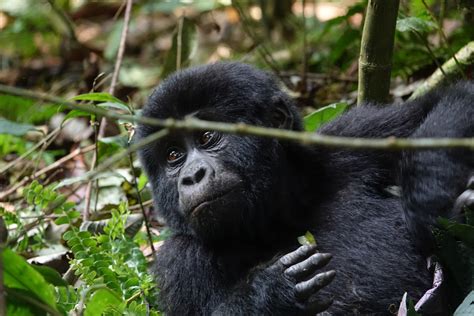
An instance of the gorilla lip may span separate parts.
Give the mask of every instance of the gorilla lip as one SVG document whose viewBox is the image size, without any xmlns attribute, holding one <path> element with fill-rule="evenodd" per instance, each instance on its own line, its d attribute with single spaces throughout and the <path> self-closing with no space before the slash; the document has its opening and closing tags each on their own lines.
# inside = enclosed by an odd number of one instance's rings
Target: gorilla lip
<svg viewBox="0 0 474 316">
<path fill-rule="evenodd" d="M 213 202 L 222 198 L 231 193 L 237 189 L 236 187 L 224 191 L 223 192 L 216 195 L 207 200 L 203 201 L 199 203 L 194 207 L 192 209 L 190 214 L 193 216 L 197 214 L 200 211 Z"/>
</svg>

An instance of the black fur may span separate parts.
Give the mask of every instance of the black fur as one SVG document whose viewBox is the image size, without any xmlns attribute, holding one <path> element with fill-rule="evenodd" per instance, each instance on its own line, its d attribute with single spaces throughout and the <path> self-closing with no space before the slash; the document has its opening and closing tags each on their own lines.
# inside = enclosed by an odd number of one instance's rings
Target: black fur
<svg viewBox="0 0 474 316">
<path fill-rule="evenodd" d="M 387 313 L 390 305 L 398 306 L 404 291 L 416 300 L 430 287 L 432 275 L 426 269 L 425 258 L 414 242 L 424 249 L 430 248 L 429 227 L 438 215 L 451 216 L 449 212 L 455 199 L 463 190 L 469 175 L 474 169 L 474 154 L 468 150 L 399 152 L 366 150 L 331 149 L 262 138 L 218 135 L 212 144 L 204 148 L 197 146 L 194 141 L 201 133 L 177 133 L 140 151 L 141 160 L 152 185 L 156 208 L 175 233 L 160 249 L 156 261 L 156 272 L 161 292 L 161 305 L 169 315 L 231 315 L 315 313 L 321 311 L 329 298 L 334 298 L 334 303 L 327 311 L 334 314 Z M 155 90 L 144 110 L 143 115 L 158 118 L 184 118 L 187 114 L 213 121 L 236 122 L 301 130 L 302 122 L 291 100 L 282 92 L 272 77 L 247 65 L 236 63 L 220 63 L 186 70 L 172 76 Z M 460 83 L 448 89 L 443 89 L 402 105 L 366 105 L 352 109 L 319 130 L 321 134 L 361 137 L 440 137 L 465 137 L 474 135 L 474 84 Z M 301 282 L 312 276 L 301 279 L 293 277 L 290 272 L 305 273 L 308 263 L 301 264 L 309 255 L 311 260 L 322 260 L 323 256 L 310 253 L 288 264 L 277 258 L 297 248 L 297 236 L 303 235 L 308 229 L 315 235 L 319 251 L 333 254 L 333 259 L 323 270 L 337 270 L 336 278 L 329 274 L 317 274 L 324 282 L 318 285 Z M 189 206 L 194 200 L 208 197 L 227 185 L 233 190 L 198 212 Z M 169 166 L 166 160 L 166 148 L 177 143 L 185 154 L 179 163 Z M 402 184 L 402 198 L 388 193 L 388 187 Z M 139 136 L 143 137 L 158 130 L 150 126 L 139 126 Z M 197 171 L 207 172 L 193 183 Z M 326 264 L 311 266 L 311 274 Z M 310 291 L 310 298 L 298 295 Z M 192 186 L 183 186 L 187 180 Z"/>
</svg>

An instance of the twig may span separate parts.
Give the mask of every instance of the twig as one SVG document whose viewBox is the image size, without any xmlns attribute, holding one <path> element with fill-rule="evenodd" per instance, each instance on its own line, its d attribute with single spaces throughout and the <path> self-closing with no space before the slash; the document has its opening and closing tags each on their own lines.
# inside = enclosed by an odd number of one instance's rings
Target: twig
<svg viewBox="0 0 474 316">
<path fill-rule="evenodd" d="M 181 70 L 182 56 L 182 36 L 184 20 L 184 14 L 179 18 L 178 22 L 177 39 L 177 44 L 176 63 L 176 69 L 177 71 Z"/>
<path fill-rule="evenodd" d="M 303 29 L 303 52 L 302 56 L 303 60 L 301 81 L 302 85 L 302 92 L 304 93 L 306 92 L 307 82 L 308 62 L 307 41 L 307 29 L 305 11 L 306 1 L 302 0 L 302 4 L 303 10 L 302 8 Z"/>
<path fill-rule="evenodd" d="M 140 204 L 142 205 L 133 205 L 129 207 L 129 209 L 132 213 L 136 211 L 141 211 L 143 205 L 143 207 L 154 205 L 153 204 L 153 200 L 150 199 L 150 200 L 145 201 Z"/>
<path fill-rule="evenodd" d="M 417 31 L 415 30 L 413 30 L 414 34 L 422 41 L 430 56 L 432 60 L 433 60 L 437 67 L 446 78 L 447 76 L 442 66 L 436 57 L 432 49 L 431 48 L 429 43 L 427 39 L 421 34 Z"/>
<path fill-rule="evenodd" d="M 97 164 L 98 160 L 98 126 L 97 119 L 94 114 L 91 119 L 91 125 L 93 126 L 94 136 L 94 152 L 91 160 L 91 164 L 89 170 L 94 170 Z M 82 213 L 83 220 L 86 221 L 89 219 L 90 213 L 90 204 L 91 200 L 92 190 L 94 184 L 93 182 L 89 182 L 86 187 L 84 201 L 85 199 L 85 204 L 84 209 Z M 102 123 L 102 127 L 106 125 L 106 119 L 104 116 L 101 120 L 103 124 Z"/>
<path fill-rule="evenodd" d="M 83 148 L 78 148 L 69 154 L 59 159 L 52 164 L 38 171 L 32 175 L 28 177 L 24 177 L 21 181 L 16 183 L 15 185 L 4 191 L 0 192 L 0 201 L 4 199 L 15 191 L 29 182 L 34 180 L 42 175 L 47 173 L 62 165 L 65 162 L 81 154 L 88 152 L 92 150 L 97 146 L 91 145 Z"/>
<path fill-rule="evenodd" d="M 460 64 L 450 46 L 447 38 L 446 35 L 443 30 L 443 18 L 439 18 L 439 22 L 433 14 L 430 8 L 426 2 L 425 0 L 421 0 L 425 8 L 429 14 L 431 18 L 437 25 L 438 32 L 444 43 L 452 59 L 453 59 L 457 66 L 461 74 L 464 79 L 467 79 L 466 75 L 463 70 Z M 442 13 L 445 10 L 441 10 Z"/>
<path fill-rule="evenodd" d="M 113 73 L 109 90 L 109 94 L 113 95 L 115 91 L 121 66 L 123 59 L 126 43 L 126 39 L 128 32 L 130 21 L 131 12 L 133 0 L 127 0 L 126 5 L 124 17 L 124 24 L 122 30 L 120 41 Z M 92 188 L 94 183 L 91 182 L 87 184 L 85 195 L 85 205 L 83 215 L 84 220 L 88 220 L 90 212 L 90 207 Z M 101 138 L 105 135 L 105 133 L 107 122 L 105 115 L 101 120 L 99 124 L 99 128 L 98 133 L 95 133 L 95 144 Z M 96 146 L 96 149 L 92 158 L 91 165 L 90 169 L 93 170 L 98 162 L 98 146 Z"/>
<path fill-rule="evenodd" d="M 316 134 L 309 132 L 303 132 L 249 125 L 241 123 L 236 124 L 197 120 L 199 119 L 189 118 L 183 120 L 167 119 L 160 119 L 119 113 L 88 105 L 79 104 L 46 94 L 0 84 L 0 92 L 48 102 L 61 104 L 69 108 L 88 112 L 114 119 L 143 124 L 175 130 L 193 131 L 196 130 L 213 130 L 230 134 L 247 135 L 251 135 L 270 138 L 275 138 L 290 141 L 332 147 L 343 147 L 357 149 L 392 149 L 396 150 L 413 149 L 458 148 L 467 148 L 474 149 L 474 138 L 421 138 L 413 139 L 392 137 L 381 139 L 342 137 Z M 135 149 L 134 144 L 130 147 Z"/>
<path fill-rule="evenodd" d="M 253 31 L 248 25 L 250 20 L 245 13 L 242 7 L 238 1 L 232 1 L 232 5 L 238 12 L 242 20 L 242 26 L 244 31 L 250 38 L 257 47 L 256 50 L 260 55 L 265 63 L 272 69 L 275 74 L 279 75 L 280 71 L 277 66 L 276 62 L 273 58 L 271 53 L 266 47 L 263 41 L 257 39 L 256 35 Z"/>
<path fill-rule="evenodd" d="M 120 70 L 124 54 L 126 44 L 126 40 L 128 32 L 130 21 L 131 12 L 133 0 L 127 0 L 125 11 L 124 19 L 124 23 L 121 35 L 119 47 L 117 54 L 116 61 L 110 87 L 109 92 L 112 96 L 115 93 L 115 89 L 117 84 L 118 77 Z"/>
<path fill-rule="evenodd" d="M 137 195 L 138 203 L 139 203 L 141 212 L 143 217 L 149 243 L 154 257 L 156 253 L 156 251 L 153 244 L 153 238 L 150 229 L 150 225 L 142 200 L 140 191 L 138 187 L 137 178 L 137 176 L 135 170 L 133 166 L 133 152 L 130 152 L 128 156 L 132 174 L 133 180 L 132 184 L 135 189 Z"/>
<path fill-rule="evenodd" d="M 425 94 L 429 91 L 433 90 L 437 87 L 441 86 L 458 77 L 459 73 L 459 69 L 453 57 L 443 64 L 441 68 L 439 68 L 426 80 L 415 91 L 409 99 L 413 99 Z M 460 65 L 463 69 L 474 66 L 474 41 L 471 41 L 458 51 L 455 55 Z M 444 69 L 444 73 L 441 72 L 441 69 Z"/>
<path fill-rule="evenodd" d="M 0 216 L 0 316 L 6 316 L 6 292 L 4 282 L 4 272 L 3 253 L 4 247 L 7 241 L 8 237 L 8 231 L 5 223 L 2 216 Z"/>
<path fill-rule="evenodd" d="M 23 160 L 38 149 L 40 147 L 44 145 L 50 139 L 54 137 L 60 130 L 60 126 L 52 131 L 31 148 L 23 154 L 0 169 L 0 175 L 1 175 L 9 169 Z"/>
</svg>

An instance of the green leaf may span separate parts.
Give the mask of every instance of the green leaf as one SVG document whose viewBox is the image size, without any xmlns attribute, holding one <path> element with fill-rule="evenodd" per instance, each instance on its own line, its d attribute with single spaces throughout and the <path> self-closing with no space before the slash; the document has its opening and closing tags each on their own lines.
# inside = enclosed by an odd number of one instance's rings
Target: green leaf
<svg viewBox="0 0 474 316">
<path fill-rule="evenodd" d="M 115 307 L 122 303 L 121 297 L 111 290 L 103 288 L 105 289 L 100 289 L 94 292 L 89 300 L 86 304 L 86 308 L 84 314 L 86 316 L 98 316 L 102 315 L 107 309 L 111 307 Z"/>
<path fill-rule="evenodd" d="M 347 103 L 335 103 L 330 105 L 329 105 L 319 109 L 308 115 L 304 117 L 304 125 L 306 131 L 315 131 L 319 128 L 324 124 L 332 120 L 341 114 L 345 111 L 348 105 Z"/>
<path fill-rule="evenodd" d="M 62 216 L 58 218 L 53 222 L 57 225 L 69 224 L 70 221 L 68 216 Z"/>
<path fill-rule="evenodd" d="M 5 288 L 7 295 L 7 315 L 22 316 L 47 316 L 45 309 L 50 309 L 48 307 L 29 292 L 25 290 L 20 289 L 12 288 L 6 286 Z"/>
<path fill-rule="evenodd" d="M 15 96 L 0 94 L 0 117 L 12 121 L 32 124 L 45 122 L 60 110 L 61 106 L 59 105 L 49 105 L 43 104 L 39 107 L 35 101 Z"/>
<path fill-rule="evenodd" d="M 0 118 L 0 134 L 7 134 L 17 136 L 21 136 L 25 135 L 28 131 L 34 130 L 35 128 L 33 125 L 20 123 L 15 122 Z"/>
<path fill-rule="evenodd" d="M 315 245 L 317 244 L 315 239 L 312 233 L 308 231 L 304 234 L 306 235 L 300 236 L 298 238 L 298 242 L 302 245 Z"/>
<path fill-rule="evenodd" d="M 122 110 L 129 113 L 132 113 L 130 109 L 127 105 L 122 102 L 119 103 L 115 102 L 104 102 L 96 105 L 99 107 L 108 109 L 112 108 L 113 109 L 117 109 Z"/>
<path fill-rule="evenodd" d="M 77 117 L 87 117 L 91 116 L 91 113 L 85 111 L 79 110 L 72 110 L 65 116 L 62 122 L 63 125 L 67 120 Z"/>
<path fill-rule="evenodd" d="M 63 239 L 67 241 L 70 240 L 76 236 L 76 232 L 71 230 L 72 231 L 68 231 L 63 234 Z"/>
<path fill-rule="evenodd" d="M 22 289 L 27 291 L 32 295 L 36 297 L 44 303 L 54 309 L 56 308 L 56 302 L 53 287 L 45 281 L 44 277 L 29 264 L 24 259 L 24 258 L 18 255 L 10 249 L 7 248 L 3 250 L 4 272 L 4 284 L 11 288 Z"/>
<path fill-rule="evenodd" d="M 397 20 L 396 27 L 397 31 L 402 32 L 415 31 L 421 33 L 427 33 L 432 31 L 436 29 L 436 23 L 433 22 L 419 17 L 409 17 L 405 18 L 402 18 Z"/>
<path fill-rule="evenodd" d="M 68 218 L 71 220 L 73 220 L 79 218 L 81 215 L 82 214 L 78 211 L 71 211 L 67 213 Z"/>
<path fill-rule="evenodd" d="M 455 237 L 466 243 L 469 246 L 474 248 L 474 226 L 472 226 L 467 224 L 455 223 L 443 218 L 439 218 L 438 221 L 441 226 L 449 232 Z"/>
<path fill-rule="evenodd" d="M 10 297 L 7 306 L 7 315 L 24 316 L 35 316 L 34 312 L 29 308 L 30 307 L 24 306 L 24 302 L 15 303 L 17 302 L 11 302 L 11 301 Z"/>
<path fill-rule="evenodd" d="M 419 316 L 421 315 L 417 313 L 415 309 L 414 303 L 412 299 L 409 299 L 407 303 L 407 316 Z"/>
<path fill-rule="evenodd" d="M 31 265 L 34 269 L 40 273 L 47 282 L 56 286 L 65 286 L 69 285 L 67 283 L 61 276 L 57 271 L 47 266 L 42 266 L 32 264 L 34 265 Z"/>
<path fill-rule="evenodd" d="M 100 92 L 102 93 L 91 93 L 78 95 L 72 98 L 71 99 L 71 100 L 78 101 L 91 101 L 106 102 L 110 102 L 122 104 L 126 106 L 124 102 L 119 99 L 108 93 Z"/>
<path fill-rule="evenodd" d="M 138 185 L 137 183 L 138 189 L 139 191 L 143 190 L 148 182 L 148 179 L 145 173 L 143 172 L 142 172 L 138 179 Z"/>
<path fill-rule="evenodd" d="M 118 136 L 114 136 L 101 139 L 98 143 L 98 156 L 100 160 L 107 158 L 113 155 L 119 151 L 127 147 L 127 137 L 123 135 L 116 135 Z"/>
</svg>

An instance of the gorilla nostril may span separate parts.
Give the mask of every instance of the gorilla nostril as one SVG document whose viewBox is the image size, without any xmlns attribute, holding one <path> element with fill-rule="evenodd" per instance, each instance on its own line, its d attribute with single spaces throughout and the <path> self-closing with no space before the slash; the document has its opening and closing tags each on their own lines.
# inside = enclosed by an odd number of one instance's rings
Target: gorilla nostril
<svg viewBox="0 0 474 316">
<path fill-rule="evenodd" d="M 205 168 L 201 168 L 196 172 L 195 177 L 195 183 L 199 183 L 204 177 L 206 173 L 206 169 Z"/>
<path fill-rule="evenodd" d="M 181 182 L 183 186 L 184 185 L 188 185 L 186 186 L 193 185 L 194 183 L 193 178 L 188 176 L 189 177 L 184 177 Z"/>
</svg>

